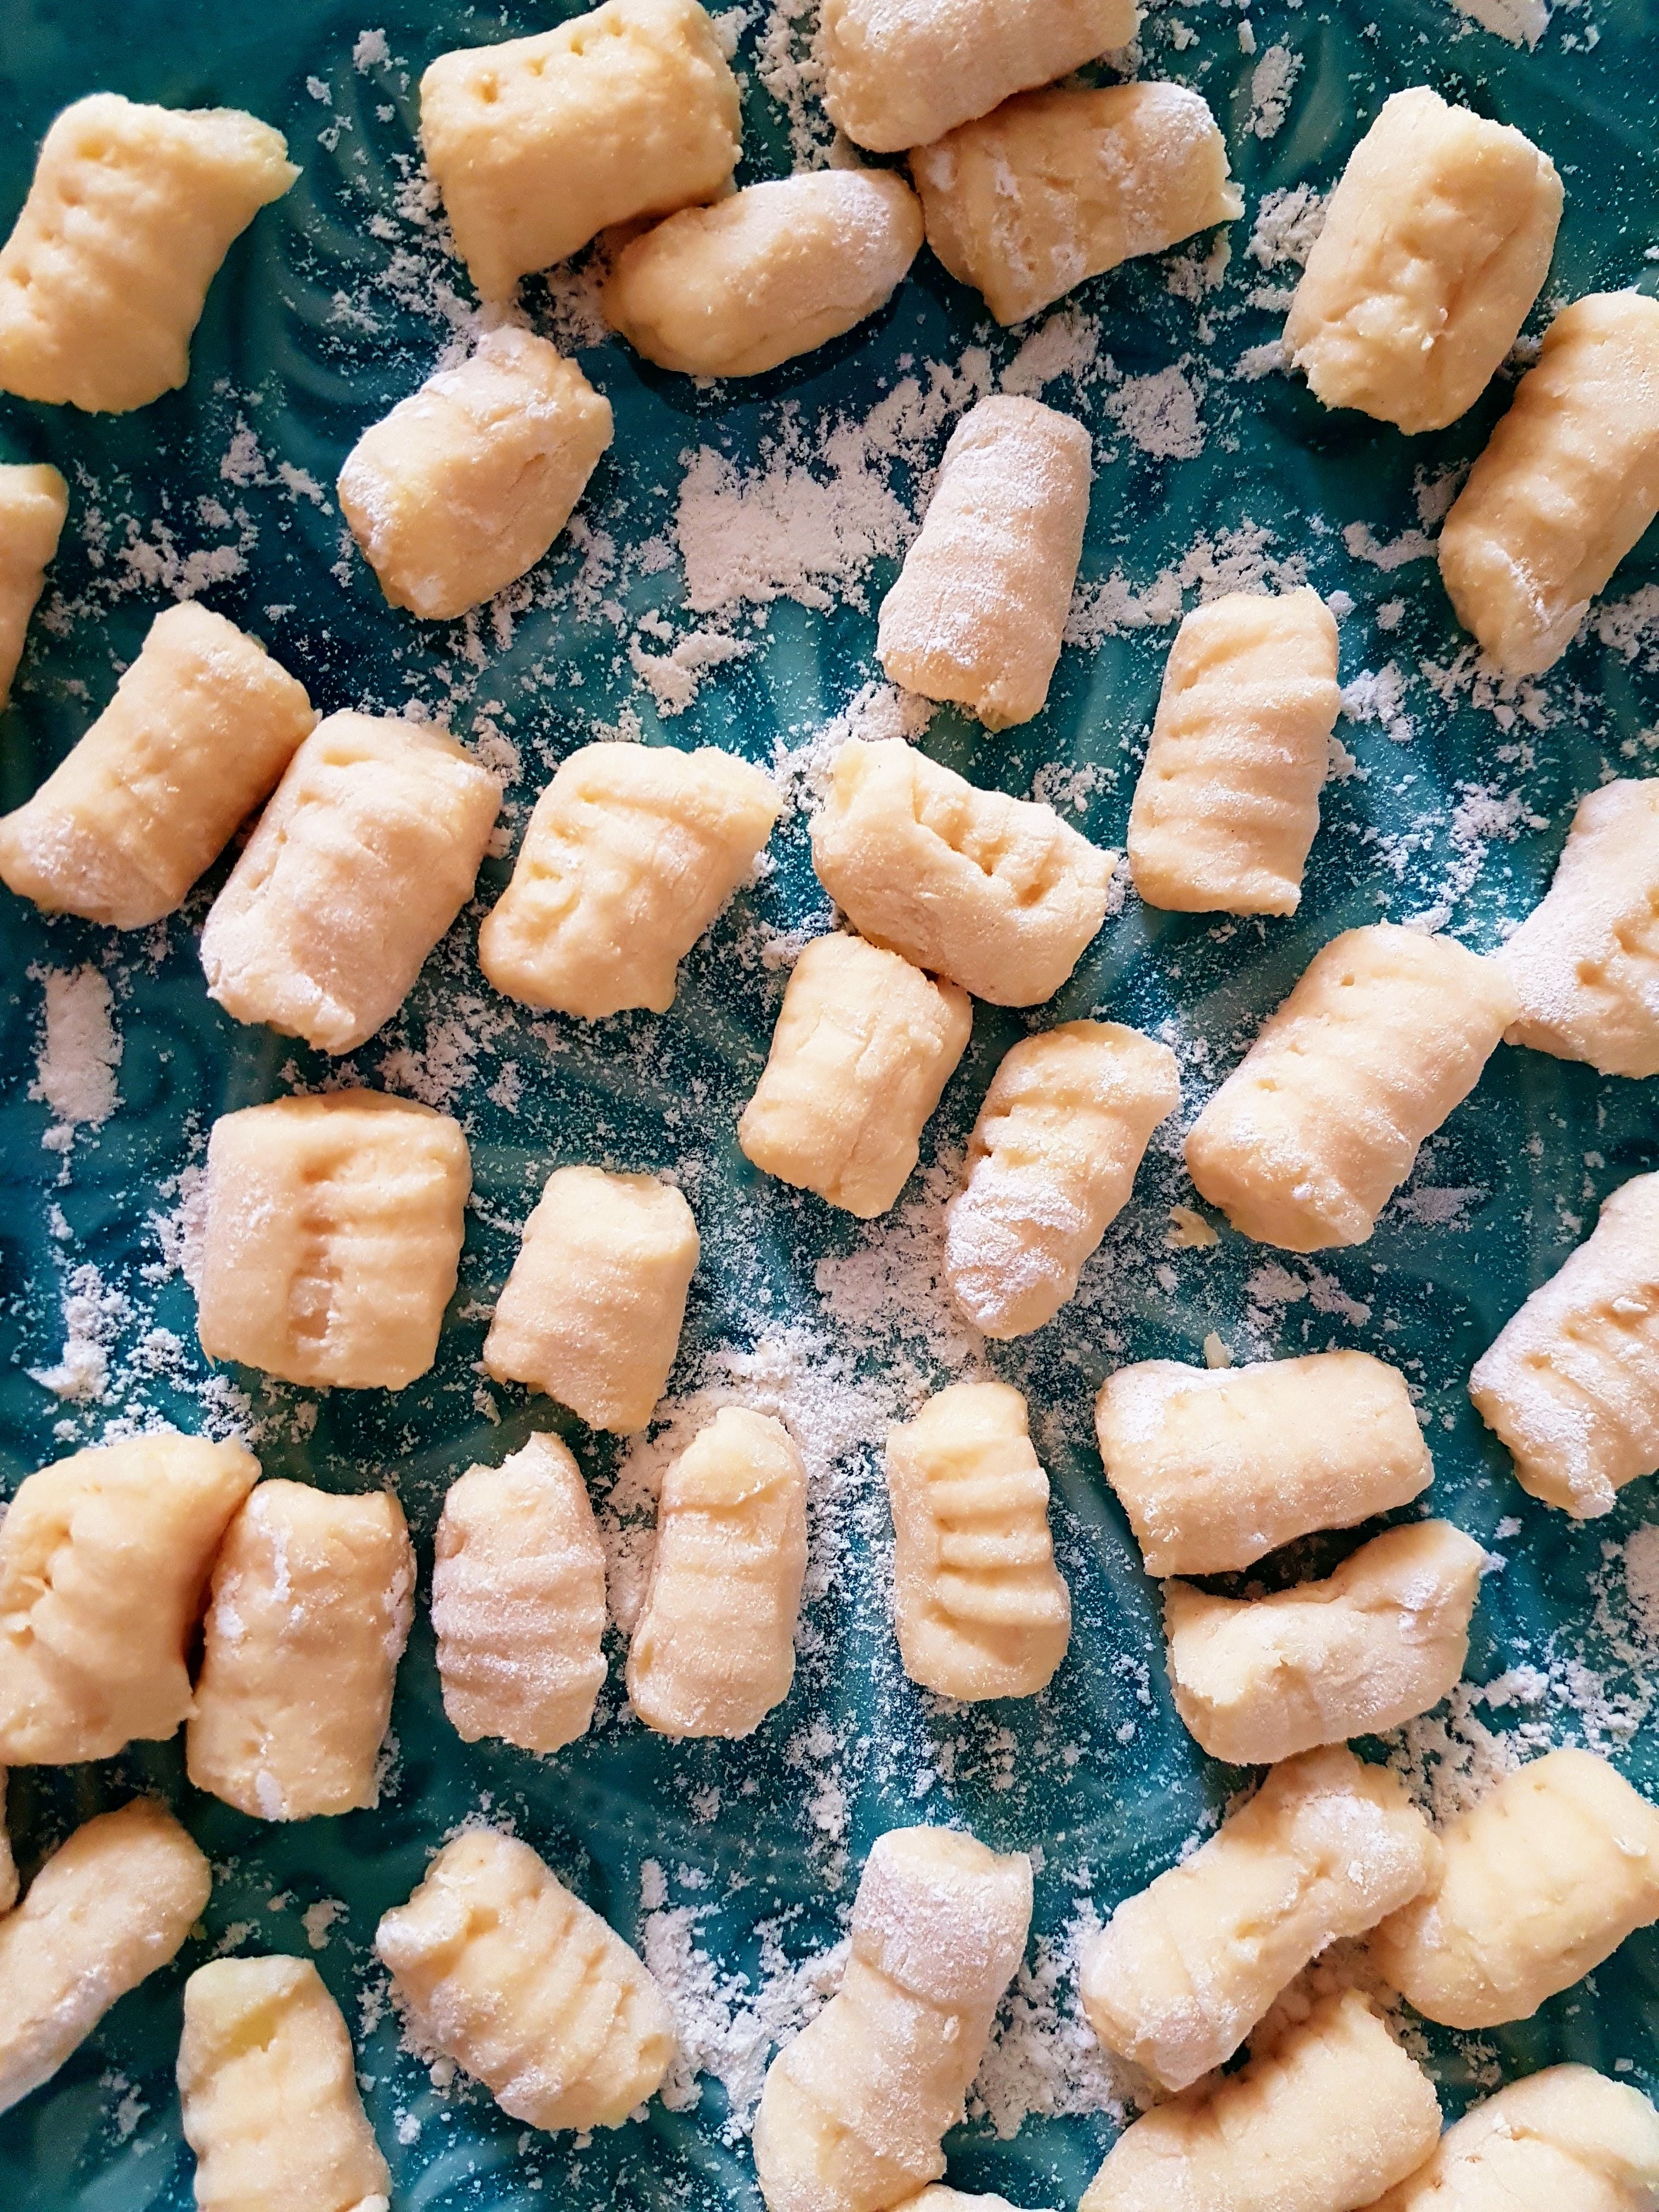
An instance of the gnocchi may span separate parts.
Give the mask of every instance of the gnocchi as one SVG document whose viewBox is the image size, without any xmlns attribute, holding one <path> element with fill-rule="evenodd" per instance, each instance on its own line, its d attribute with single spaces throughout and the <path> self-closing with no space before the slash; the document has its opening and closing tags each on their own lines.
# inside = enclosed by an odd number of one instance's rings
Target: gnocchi
<svg viewBox="0 0 1659 2212">
<path fill-rule="evenodd" d="M 1378 2202 L 1374 2212 L 1649 2212 L 1659 2197 L 1659 2116 L 1642 2092 L 1578 2063 L 1553 2066 L 1510 2083 L 1464 2114 L 1444 2135 L 1425 2166 Z"/>
<path fill-rule="evenodd" d="M 44 585 L 46 571 L 53 557 L 67 514 L 68 489 L 59 471 L 49 465 L 0 465 L 0 707 L 3 707 L 23 653 L 28 623 Z"/>
</svg>

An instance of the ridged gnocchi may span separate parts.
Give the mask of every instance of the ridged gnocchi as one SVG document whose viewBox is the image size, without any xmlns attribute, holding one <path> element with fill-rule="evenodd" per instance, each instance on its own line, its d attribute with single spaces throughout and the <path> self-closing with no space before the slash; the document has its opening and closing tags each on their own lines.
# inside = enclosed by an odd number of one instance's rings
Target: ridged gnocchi
<svg viewBox="0 0 1659 2212">
<path fill-rule="evenodd" d="M 68 490 L 61 473 L 49 464 L 23 465 L 0 464 L 0 708 L 4 705 L 23 653 L 29 620 L 44 586 L 46 570 L 53 557 L 67 514 Z"/>
<path fill-rule="evenodd" d="M 1373 2212 L 1650 2212 L 1659 2197 L 1659 2113 L 1635 2086 L 1613 2081 L 1585 2065 L 1563 2063 L 1511 2082 L 1468 2112 L 1444 2133 L 1433 2154 L 1419 2171 L 1377 2202 Z"/>
</svg>

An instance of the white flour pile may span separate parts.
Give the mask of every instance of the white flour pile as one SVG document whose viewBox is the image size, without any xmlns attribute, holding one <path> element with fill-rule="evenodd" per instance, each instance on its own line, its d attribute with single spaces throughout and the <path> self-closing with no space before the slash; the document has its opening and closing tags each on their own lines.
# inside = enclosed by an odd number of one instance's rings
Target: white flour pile
<svg viewBox="0 0 1659 2212">
<path fill-rule="evenodd" d="M 28 1095 L 48 1104 L 56 1120 L 41 1140 L 50 1149 L 64 1150 L 77 1127 L 98 1127 L 119 1105 L 115 1072 L 122 1059 L 123 1047 L 112 1019 L 113 999 L 106 977 L 89 963 L 74 970 L 32 968 L 29 976 L 42 984 L 44 1000 L 35 1079 Z"/>
</svg>

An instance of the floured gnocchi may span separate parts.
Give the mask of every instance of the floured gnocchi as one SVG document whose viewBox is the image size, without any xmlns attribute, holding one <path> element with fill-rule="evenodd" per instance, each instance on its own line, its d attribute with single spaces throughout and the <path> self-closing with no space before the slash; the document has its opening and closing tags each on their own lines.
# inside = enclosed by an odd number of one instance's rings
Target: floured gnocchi
<svg viewBox="0 0 1659 2212">
<path fill-rule="evenodd" d="M 61 473 L 49 464 L 27 465 L 0 464 L 0 708 L 4 705 L 23 653 L 28 623 L 44 586 L 46 571 L 53 557 L 67 514 L 68 489 Z"/>
<path fill-rule="evenodd" d="M 1584 2065 L 1564 2063 L 1512 2082 L 1469 2111 L 1447 2131 L 1424 2166 L 1378 2202 L 1374 2212 L 1650 2212 L 1659 2199 L 1659 2112 L 1634 2085 L 1615 2081 Z"/>
</svg>

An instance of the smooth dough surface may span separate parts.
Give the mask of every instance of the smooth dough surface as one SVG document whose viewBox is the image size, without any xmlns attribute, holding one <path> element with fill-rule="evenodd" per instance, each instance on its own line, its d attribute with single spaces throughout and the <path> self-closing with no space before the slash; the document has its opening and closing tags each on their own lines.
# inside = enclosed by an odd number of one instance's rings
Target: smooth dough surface
<svg viewBox="0 0 1659 2212">
<path fill-rule="evenodd" d="M 1415 2174 L 1379 2201 L 1374 2212 L 1653 2212 L 1659 2201 L 1659 2114 L 1638 2089 L 1578 2064 L 1562 2064 L 1515 2081 L 1468 2112 L 1444 2134 L 1433 2154 Z"/>
<path fill-rule="evenodd" d="M 0 464 L 0 708 L 4 705 L 22 655 L 29 619 L 43 588 L 46 571 L 54 555 L 67 514 L 68 491 L 63 475 L 51 465 Z"/>
</svg>

